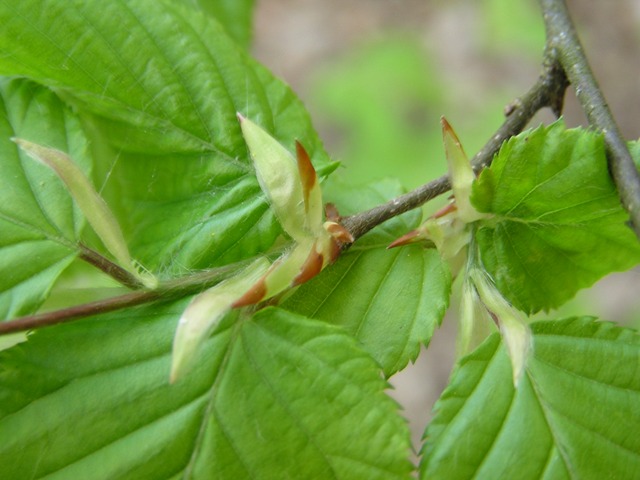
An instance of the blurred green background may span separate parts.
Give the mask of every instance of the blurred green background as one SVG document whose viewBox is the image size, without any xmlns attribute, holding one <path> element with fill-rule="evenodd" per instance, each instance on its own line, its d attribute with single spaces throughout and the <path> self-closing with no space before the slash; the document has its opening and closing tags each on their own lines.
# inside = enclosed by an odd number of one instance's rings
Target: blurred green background
<svg viewBox="0 0 640 480">
<path fill-rule="evenodd" d="M 505 101 L 519 92 L 506 82 L 494 85 L 489 89 L 470 88 L 463 65 L 447 65 L 449 44 L 444 37 L 442 42 L 427 43 L 417 32 L 389 29 L 375 34 L 355 44 L 312 74 L 308 86 L 309 105 L 320 128 L 346 166 L 342 176 L 353 182 L 364 182 L 391 175 L 400 179 L 407 188 L 413 188 L 446 172 L 439 128 L 440 116 L 445 115 L 455 127 L 469 155 L 478 150 L 500 124 Z M 492 62 L 502 56 L 517 56 L 530 59 L 534 65 L 544 38 L 542 22 L 531 11 L 529 3 L 504 0 L 486 0 L 480 9 L 477 28 L 458 32 L 477 48 L 477 55 Z M 519 31 L 527 32 L 522 37 L 515 34 Z"/>
</svg>

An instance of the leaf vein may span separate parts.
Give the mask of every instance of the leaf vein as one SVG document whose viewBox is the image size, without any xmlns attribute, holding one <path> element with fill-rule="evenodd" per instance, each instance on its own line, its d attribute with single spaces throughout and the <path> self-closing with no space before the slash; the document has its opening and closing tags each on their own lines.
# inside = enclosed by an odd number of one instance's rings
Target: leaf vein
<svg viewBox="0 0 640 480">
<path fill-rule="evenodd" d="M 331 473 L 331 478 L 338 480 L 338 476 L 330 460 L 330 456 L 317 442 L 311 433 L 298 416 L 291 408 L 290 403 L 282 396 L 280 391 L 269 379 L 269 375 L 264 372 L 262 363 L 255 358 L 251 349 L 243 342 L 242 346 L 246 357 L 252 365 L 255 372 L 260 374 L 263 382 L 271 392 L 273 396 L 289 415 L 291 419 L 298 428 L 321 455 L 325 461 Z M 259 329 L 265 333 L 273 333 L 260 326 Z M 282 337 L 276 336 L 278 339 L 282 340 Z"/>
</svg>

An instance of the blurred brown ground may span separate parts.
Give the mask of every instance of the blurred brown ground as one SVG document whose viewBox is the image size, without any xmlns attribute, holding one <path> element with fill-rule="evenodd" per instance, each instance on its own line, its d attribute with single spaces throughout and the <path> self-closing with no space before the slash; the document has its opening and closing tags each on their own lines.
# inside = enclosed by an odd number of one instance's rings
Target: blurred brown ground
<svg viewBox="0 0 640 480">
<path fill-rule="evenodd" d="M 438 66 L 451 81 L 452 89 L 464 84 L 466 92 L 459 94 L 462 102 L 496 88 L 496 82 L 512 85 L 510 92 L 525 92 L 536 79 L 540 64 L 529 56 L 520 59 L 517 55 L 485 55 L 473 43 L 473 32 L 482 27 L 478 15 L 481 2 L 474 0 L 257 0 L 255 21 L 254 54 L 277 75 L 283 78 L 305 101 L 313 74 L 359 43 L 379 36 L 385 31 L 408 32 L 417 36 L 426 47 L 438 52 Z M 569 5 L 593 69 L 624 135 L 629 139 L 640 138 L 640 0 L 569 0 Z M 447 382 L 454 359 L 455 318 L 450 314 L 432 340 L 430 348 L 422 353 L 416 363 L 392 378 L 395 390 L 390 393 L 402 404 L 412 429 L 414 444 L 418 446 L 425 426 L 430 418 L 432 406 Z M 590 295 L 590 304 L 602 318 L 638 324 L 640 273 L 635 271 L 611 276 L 599 283 Z M 579 107 L 570 91 L 567 96 L 564 115 L 568 125 L 572 126 L 586 123 Z M 330 127 L 319 130 L 330 154 L 337 148 Z M 504 105 L 512 99 L 512 93 L 504 93 Z M 309 110 L 314 118 L 314 104 L 308 101 Z M 546 114 L 541 117 L 548 121 L 550 116 Z"/>
</svg>

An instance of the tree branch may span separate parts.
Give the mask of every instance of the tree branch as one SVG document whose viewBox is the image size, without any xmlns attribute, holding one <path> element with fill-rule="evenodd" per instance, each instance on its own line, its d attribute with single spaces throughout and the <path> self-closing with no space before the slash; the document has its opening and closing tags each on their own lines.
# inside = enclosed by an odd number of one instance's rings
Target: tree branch
<svg viewBox="0 0 640 480">
<path fill-rule="evenodd" d="M 241 262 L 175 279 L 161 284 L 156 290 L 137 291 L 114 297 L 49 312 L 31 315 L 0 323 L 0 335 L 50 326 L 86 317 L 161 300 L 165 301 L 180 298 L 197 293 L 214 285 L 248 264 L 249 259 Z"/>
<path fill-rule="evenodd" d="M 612 177 L 617 187 L 622 204 L 630 214 L 632 225 L 637 236 L 640 237 L 640 177 L 629 151 L 590 67 L 568 11 L 565 0 L 539 0 L 543 12 L 547 39 L 547 48 L 552 51 L 564 69 L 591 126 L 603 133 Z"/>
</svg>

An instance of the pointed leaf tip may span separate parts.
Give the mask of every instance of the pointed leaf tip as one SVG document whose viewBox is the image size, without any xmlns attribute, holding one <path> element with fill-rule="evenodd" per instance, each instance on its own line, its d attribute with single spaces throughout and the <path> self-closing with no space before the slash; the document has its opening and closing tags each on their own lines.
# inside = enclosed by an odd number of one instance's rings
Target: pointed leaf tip
<svg viewBox="0 0 640 480">
<path fill-rule="evenodd" d="M 475 173 L 467 156 L 455 132 L 446 119 L 442 116 L 441 120 L 445 152 L 450 180 L 458 212 L 458 216 L 464 223 L 470 223 L 486 217 L 475 209 L 471 203 L 470 198 L 472 186 L 476 178 Z"/>
<path fill-rule="evenodd" d="M 411 231 L 404 235 L 400 237 L 387 246 L 386 248 L 389 249 L 407 245 L 415 242 L 418 240 L 421 233 L 418 229 Z"/>
<path fill-rule="evenodd" d="M 306 225 L 310 232 L 315 235 L 319 232 L 322 224 L 322 193 L 315 169 L 305 148 L 299 141 L 296 141 L 296 155 L 299 174 L 302 187 L 306 218 Z"/>
<path fill-rule="evenodd" d="M 432 215 L 432 218 L 436 218 L 435 219 L 443 217 L 457 210 L 457 206 L 454 201 L 453 203 L 449 203 L 437 211 Z"/>
<path fill-rule="evenodd" d="M 450 137 L 453 142 L 458 146 L 464 154 L 461 143 L 456 133 L 451 125 L 443 115 L 441 118 L 441 124 L 443 133 L 443 137 Z"/>
<path fill-rule="evenodd" d="M 304 191 L 305 191 L 305 197 L 308 197 L 309 192 L 313 189 L 317 181 L 317 177 L 315 169 L 312 164 L 308 153 L 302 144 L 297 140 L 295 141 L 298 166 Z"/>
</svg>

